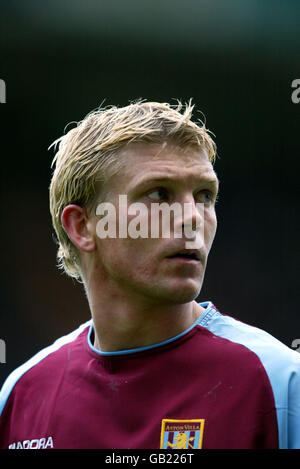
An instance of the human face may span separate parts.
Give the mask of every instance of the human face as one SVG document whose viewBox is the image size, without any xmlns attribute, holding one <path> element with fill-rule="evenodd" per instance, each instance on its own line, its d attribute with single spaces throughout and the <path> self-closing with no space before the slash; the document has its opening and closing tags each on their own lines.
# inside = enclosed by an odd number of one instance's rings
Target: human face
<svg viewBox="0 0 300 469">
<path fill-rule="evenodd" d="M 182 236 L 177 239 L 174 233 L 175 225 L 170 227 L 170 237 L 152 238 L 149 228 L 149 237 L 144 238 L 120 237 L 100 239 L 96 235 L 96 245 L 97 269 L 101 284 L 105 289 L 105 284 L 115 291 L 126 292 L 131 295 L 138 295 L 154 302 L 186 303 L 196 298 L 201 290 L 207 259 L 216 231 L 215 201 L 218 189 L 218 180 L 205 150 L 190 147 L 183 149 L 169 143 L 164 145 L 135 143 L 129 145 L 119 153 L 123 163 L 122 171 L 110 178 L 106 201 L 116 206 L 116 219 L 117 233 L 123 214 L 119 212 L 119 195 L 126 195 L 128 208 L 134 203 L 143 203 L 148 209 L 146 216 L 150 228 L 151 224 L 151 204 L 165 202 L 170 205 L 176 202 L 182 206 L 189 203 L 192 210 L 188 220 L 183 216 L 174 223 L 179 225 L 202 223 L 203 241 L 196 253 L 197 259 L 182 258 L 178 253 L 186 248 L 186 242 L 191 240 Z M 128 225 L 135 216 L 127 210 L 126 215 Z M 196 203 L 201 204 L 202 211 L 197 210 Z"/>
</svg>

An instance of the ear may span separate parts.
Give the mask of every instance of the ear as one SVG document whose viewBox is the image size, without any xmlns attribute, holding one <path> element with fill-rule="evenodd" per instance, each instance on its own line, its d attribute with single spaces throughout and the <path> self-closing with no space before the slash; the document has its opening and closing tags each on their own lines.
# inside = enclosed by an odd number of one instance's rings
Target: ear
<svg viewBox="0 0 300 469">
<path fill-rule="evenodd" d="M 61 221 L 64 228 L 70 239 L 77 248 L 83 251 L 88 252 L 93 252 L 96 248 L 96 244 L 93 237 L 92 233 L 90 229 L 90 225 L 88 217 L 85 209 L 75 204 L 72 204 L 65 207 L 62 213 L 61 217 Z"/>
</svg>

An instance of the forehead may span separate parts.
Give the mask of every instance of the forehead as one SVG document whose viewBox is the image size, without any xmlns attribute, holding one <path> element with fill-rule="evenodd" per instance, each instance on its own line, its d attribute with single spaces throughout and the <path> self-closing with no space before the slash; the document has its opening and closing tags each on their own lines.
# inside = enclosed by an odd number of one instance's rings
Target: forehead
<svg viewBox="0 0 300 469">
<path fill-rule="evenodd" d="M 129 145 L 120 152 L 120 158 L 122 166 L 122 170 L 119 175 L 128 185 L 133 186 L 139 183 L 141 179 L 146 180 L 157 179 L 166 177 L 178 180 L 183 180 L 188 178 L 205 179 L 213 179 L 217 180 L 213 167 L 204 148 L 195 148 L 190 146 L 182 148 L 176 145 L 168 143 L 158 144 L 143 144 L 138 143 Z"/>
</svg>

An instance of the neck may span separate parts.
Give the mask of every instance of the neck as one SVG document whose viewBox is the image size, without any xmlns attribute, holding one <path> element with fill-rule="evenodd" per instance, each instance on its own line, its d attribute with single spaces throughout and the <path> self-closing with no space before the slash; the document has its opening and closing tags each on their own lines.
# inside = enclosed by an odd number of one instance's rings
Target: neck
<svg viewBox="0 0 300 469">
<path fill-rule="evenodd" d="M 177 335 L 184 331 L 194 323 L 204 310 L 199 304 L 194 301 L 182 304 L 173 304 L 169 302 L 150 301 L 144 298 L 138 298 L 124 292 L 116 292 L 107 294 L 107 290 L 104 291 L 98 288 L 93 288 L 90 284 L 87 290 L 89 303 L 93 320 L 95 337 L 94 342 L 94 346 L 102 351 L 109 352 L 146 346 L 161 342 Z"/>
</svg>

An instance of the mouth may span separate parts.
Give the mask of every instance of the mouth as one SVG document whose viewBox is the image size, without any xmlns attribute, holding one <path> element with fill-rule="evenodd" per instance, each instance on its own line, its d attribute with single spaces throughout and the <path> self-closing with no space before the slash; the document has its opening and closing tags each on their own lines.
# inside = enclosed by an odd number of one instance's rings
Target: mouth
<svg viewBox="0 0 300 469">
<path fill-rule="evenodd" d="M 167 256 L 167 259 L 173 260 L 178 262 L 198 264 L 201 260 L 201 256 L 199 251 L 197 250 L 185 249 L 174 253 L 171 255 Z"/>
</svg>

